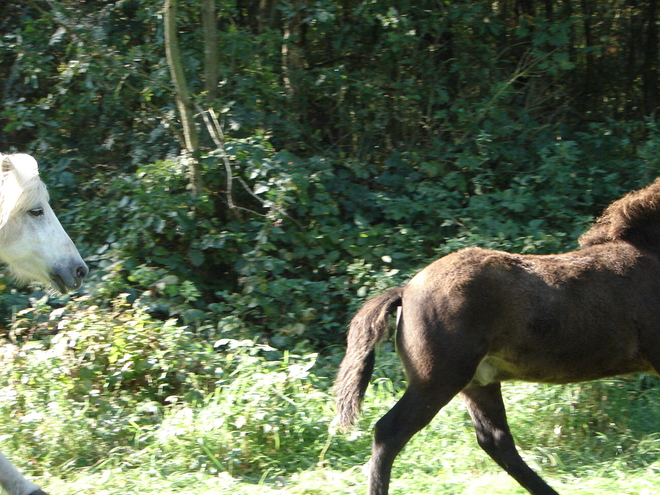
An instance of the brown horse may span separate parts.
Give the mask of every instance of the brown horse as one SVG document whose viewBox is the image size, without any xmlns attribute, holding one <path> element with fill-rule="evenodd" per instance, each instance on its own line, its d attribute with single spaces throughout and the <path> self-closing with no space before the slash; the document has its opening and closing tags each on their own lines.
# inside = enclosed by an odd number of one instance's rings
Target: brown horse
<svg viewBox="0 0 660 495">
<path fill-rule="evenodd" d="M 421 429 L 458 393 L 466 403 L 473 421 L 479 445 L 520 484 L 534 495 L 557 495 L 519 456 L 508 426 L 500 386 L 504 379 L 563 384 L 638 372 L 657 373 L 660 369 L 660 177 L 651 185 L 611 204 L 594 226 L 579 239 L 580 250 L 557 255 L 521 255 L 475 248 L 464 249 L 439 259 L 422 270 L 404 287 L 394 288 L 367 302 L 351 321 L 348 337 L 348 347 L 335 384 L 340 425 L 351 426 L 358 411 L 374 367 L 374 347 L 387 334 L 387 314 L 399 306 L 397 345 L 409 385 L 398 403 L 376 424 L 369 478 L 369 495 L 387 495 L 393 460 L 413 435 Z"/>
</svg>

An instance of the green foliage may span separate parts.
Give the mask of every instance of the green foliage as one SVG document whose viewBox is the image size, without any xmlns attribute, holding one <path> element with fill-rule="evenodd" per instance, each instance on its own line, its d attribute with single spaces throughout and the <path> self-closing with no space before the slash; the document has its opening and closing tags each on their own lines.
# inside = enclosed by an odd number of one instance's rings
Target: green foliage
<svg viewBox="0 0 660 495">
<path fill-rule="evenodd" d="M 319 348 L 343 342 L 343 326 L 364 299 L 393 285 L 403 284 L 413 273 L 439 255 L 472 245 L 530 253 L 552 253 L 576 248 L 576 240 L 602 208 L 625 191 L 640 186 L 657 173 L 657 162 L 650 157 L 658 138 L 652 125 L 647 128 L 648 137 L 640 146 L 634 143 L 639 127 L 610 123 L 565 138 L 554 135 L 524 151 L 535 165 L 534 171 L 522 170 L 504 154 L 508 147 L 484 136 L 478 148 L 463 150 L 452 158 L 460 165 L 438 177 L 438 163 L 426 162 L 417 153 L 392 154 L 382 167 L 318 156 L 303 159 L 284 151 L 277 152 L 265 137 L 227 140 L 224 148 L 237 169 L 231 199 L 246 206 L 228 211 L 225 170 L 218 156 L 211 152 L 204 160 L 208 193 L 193 202 L 188 192 L 186 170 L 179 161 L 163 161 L 140 167 L 136 172 L 94 181 L 95 197 L 72 204 L 61 218 L 80 235 L 75 240 L 93 267 L 88 291 L 105 302 L 125 293 L 160 318 L 178 317 L 184 323 L 220 330 L 236 338 L 237 325 L 247 338 L 264 335 L 279 347 L 309 341 Z M 492 169 L 489 159 L 497 152 L 498 172 Z M 251 187 L 249 195 L 241 184 Z"/>
<path fill-rule="evenodd" d="M 45 322 L 40 317 L 47 307 L 21 312 L 12 328 L 13 339 L 28 340 L 21 345 L 6 343 L 3 347 L 4 364 L 0 380 L 4 398 L 0 413 L 14 449 L 33 449 L 29 457 L 38 457 L 44 465 L 71 468 L 97 464 L 137 466 L 145 456 L 159 455 L 163 471 L 193 469 L 211 473 L 220 471 L 237 472 L 247 475 L 270 469 L 281 471 L 309 468 L 309 449 L 323 450 L 330 415 L 327 371 L 317 369 L 316 354 L 283 351 L 249 340 L 220 339 L 208 334 L 204 339 L 172 320 L 161 322 L 119 300 L 107 311 L 83 302 L 50 312 Z M 29 339 L 36 332 L 40 339 Z"/>
<path fill-rule="evenodd" d="M 206 194 L 193 202 L 187 189 L 186 161 L 177 158 L 174 108 L 160 38 L 159 2 L 151 0 L 110 3 L 101 10 L 66 0 L 41 11 L 31 4 L 7 16 L 12 29 L 2 43 L 0 64 L 10 68 L 1 116 L 7 143 L 37 154 L 63 221 L 94 268 L 88 291 L 106 304 L 123 292 L 162 318 L 177 316 L 184 323 L 232 329 L 238 320 L 249 336 L 263 333 L 284 346 L 310 340 L 321 346 L 341 341 L 341 329 L 362 298 L 404 280 L 437 255 L 473 244 L 530 253 L 544 253 L 574 248 L 577 236 L 600 209 L 623 192 L 650 180 L 659 169 L 653 155 L 658 138 L 654 123 L 605 118 L 611 112 L 595 105 L 591 111 L 603 116 L 598 123 L 573 118 L 565 104 L 578 89 L 571 82 L 586 71 L 578 17 L 563 9 L 554 16 L 519 16 L 489 2 L 395 5 L 391 2 L 344 4 L 322 1 L 306 5 L 288 4 L 259 13 L 229 1 L 219 5 L 221 73 L 218 101 L 212 103 L 225 129 L 224 151 L 202 132 L 202 157 Z M 196 5 L 183 2 L 180 9 L 181 45 L 192 93 L 200 92 L 202 49 Z M 282 59 L 282 46 L 296 57 Z"/>
<path fill-rule="evenodd" d="M 9 340 L 4 344 L 0 412 L 4 443 L 37 472 L 69 476 L 84 466 L 92 476 L 146 466 L 155 479 L 172 479 L 194 473 L 222 494 L 242 478 L 278 489 L 279 476 L 288 477 L 287 493 L 324 493 L 313 477 L 341 479 L 333 493 L 359 493 L 363 482 L 354 467 L 367 461 L 370 428 L 404 386 L 398 361 L 383 351 L 365 409 L 363 428 L 347 437 L 332 432 L 329 386 L 342 352 L 346 322 L 365 298 L 407 281 L 417 270 L 440 255 L 472 245 L 529 253 L 548 253 L 574 249 L 577 238 L 609 202 L 655 178 L 660 170 L 654 71 L 648 0 L 631 7 L 618 2 L 588 2 L 497 2 L 217 2 L 221 73 L 216 102 L 205 98 L 198 2 L 180 1 L 178 25 L 186 76 L 199 108 L 214 108 L 225 135 L 221 146 L 206 132 L 200 134 L 205 193 L 192 200 L 162 41 L 161 1 L 131 0 L 104 3 L 64 1 L 0 4 L 3 32 L 0 45 L 1 151 L 27 151 L 37 156 L 60 218 L 93 269 L 79 301 L 50 297 L 38 291 L 14 289 L 0 296 L 0 309 Z M 527 458 L 544 471 L 564 479 L 601 470 L 614 458 L 614 469 L 656 469 L 654 394 L 647 378 L 558 388 L 518 385 L 508 388 L 512 423 Z M 465 411 L 453 404 L 406 452 L 397 465 L 401 493 L 457 493 L 471 484 L 458 473 L 492 473 L 490 461 L 475 449 Z M 493 492 L 516 489 L 495 481 L 485 492 Z"/>
</svg>

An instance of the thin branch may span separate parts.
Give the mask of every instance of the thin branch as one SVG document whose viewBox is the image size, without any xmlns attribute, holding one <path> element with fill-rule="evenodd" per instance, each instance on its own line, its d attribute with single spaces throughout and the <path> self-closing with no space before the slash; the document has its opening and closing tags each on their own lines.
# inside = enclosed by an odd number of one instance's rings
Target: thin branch
<svg viewBox="0 0 660 495">
<path fill-rule="evenodd" d="M 222 131 L 218 124 L 215 129 L 209 117 L 210 114 L 216 120 L 212 109 L 205 111 L 197 107 L 199 112 L 202 116 L 208 131 L 211 137 L 214 142 L 224 164 L 227 178 L 227 183 L 225 192 L 229 208 L 232 209 L 236 207 L 234 204 L 232 191 L 233 187 L 233 172 L 230 161 L 223 144 L 224 138 Z"/>
<path fill-rule="evenodd" d="M 224 132 L 215 112 L 212 108 L 204 110 L 197 105 L 197 110 L 201 114 L 207 129 L 223 162 L 227 176 L 227 184 L 225 192 L 227 198 L 227 202 L 230 209 L 239 209 L 253 213 L 262 216 L 264 215 L 249 209 L 241 207 L 235 204 L 233 200 L 233 170 L 231 161 L 224 147 Z M 288 218 L 299 227 L 304 228 L 301 224 L 287 213 L 272 202 L 266 201 L 257 195 L 244 180 L 239 176 L 234 177 L 241 185 L 247 193 L 263 205 L 264 208 L 269 208 Z"/>
</svg>

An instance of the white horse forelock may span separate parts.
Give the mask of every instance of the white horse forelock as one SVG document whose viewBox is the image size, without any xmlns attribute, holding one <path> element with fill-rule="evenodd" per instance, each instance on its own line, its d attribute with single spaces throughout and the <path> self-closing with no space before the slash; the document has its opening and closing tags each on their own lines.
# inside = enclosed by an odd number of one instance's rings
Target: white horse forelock
<svg viewBox="0 0 660 495">
<path fill-rule="evenodd" d="M 40 179 L 36 160 L 31 156 L 24 154 L 17 154 L 13 155 L 0 155 L 1 164 L 0 181 L 0 230 L 4 227 L 14 213 L 25 210 L 40 202 L 47 203 L 49 198 L 46 186 Z"/>
</svg>

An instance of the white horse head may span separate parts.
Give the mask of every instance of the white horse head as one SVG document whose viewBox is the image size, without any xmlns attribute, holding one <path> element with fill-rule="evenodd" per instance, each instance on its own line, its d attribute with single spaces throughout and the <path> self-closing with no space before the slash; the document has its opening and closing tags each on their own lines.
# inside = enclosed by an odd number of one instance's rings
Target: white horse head
<svg viewBox="0 0 660 495">
<path fill-rule="evenodd" d="M 37 163 L 34 158 L 26 154 L 0 155 L 0 261 L 7 264 L 13 276 L 20 282 L 41 282 L 51 286 L 62 293 L 78 288 L 89 271 L 74 244 L 64 230 L 48 202 L 49 198 L 45 185 L 39 177 Z"/>
</svg>

